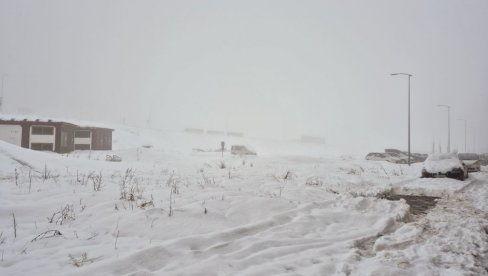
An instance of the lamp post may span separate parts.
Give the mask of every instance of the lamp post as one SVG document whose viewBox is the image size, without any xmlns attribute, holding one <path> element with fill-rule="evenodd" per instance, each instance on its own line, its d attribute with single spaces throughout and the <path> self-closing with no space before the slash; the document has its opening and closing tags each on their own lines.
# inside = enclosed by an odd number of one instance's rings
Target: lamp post
<svg viewBox="0 0 488 276">
<path fill-rule="evenodd" d="M 1 76 L 1 83 L 0 100 L 0 113 L 4 112 L 3 111 L 3 103 L 4 93 L 5 83 L 5 79 L 6 75 L 5 74 Z"/>
<path fill-rule="evenodd" d="M 450 153 L 450 110 L 451 106 L 447 105 L 438 105 L 438 107 L 445 107 L 447 108 L 448 118 L 448 137 L 447 152 Z"/>
<path fill-rule="evenodd" d="M 460 119 L 456 119 L 460 121 L 464 121 L 464 151 L 466 154 L 467 150 L 467 121 L 466 119 L 458 118 Z"/>
<path fill-rule="evenodd" d="M 411 161 L 411 153 L 410 149 L 411 144 L 410 139 L 411 135 L 410 134 L 410 80 L 412 76 L 412 74 L 406 73 L 392 73 L 391 76 L 397 76 L 399 75 L 408 76 L 408 164 L 410 167 Z"/>
</svg>

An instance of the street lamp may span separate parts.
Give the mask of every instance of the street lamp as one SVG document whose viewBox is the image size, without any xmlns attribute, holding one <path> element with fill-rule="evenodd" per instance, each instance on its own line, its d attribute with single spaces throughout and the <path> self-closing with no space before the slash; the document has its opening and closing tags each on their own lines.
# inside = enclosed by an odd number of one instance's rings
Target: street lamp
<svg viewBox="0 0 488 276">
<path fill-rule="evenodd" d="M 410 80 L 412 76 L 411 74 L 407 73 L 392 73 L 391 76 L 397 76 L 399 75 L 408 76 L 408 164 L 410 167 L 411 161 L 411 157 L 410 144 L 411 146 L 410 137 Z"/>
<path fill-rule="evenodd" d="M 3 111 L 3 105 L 4 93 L 5 83 L 5 79 L 6 75 L 4 73 L 1 77 L 1 83 L 0 100 L 0 113 L 4 112 Z"/>
<path fill-rule="evenodd" d="M 465 127 L 464 132 L 464 151 L 466 154 L 467 150 L 467 120 L 465 119 L 460 118 L 456 120 L 463 121 L 464 121 L 464 129 Z"/>
<path fill-rule="evenodd" d="M 445 107 L 447 108 L 448 118 L 448 137 L 447 152 L 450 153 L 450 110 L 451 106 L 447 105 L 438 105 L 438 107 Z"/>
</svg>

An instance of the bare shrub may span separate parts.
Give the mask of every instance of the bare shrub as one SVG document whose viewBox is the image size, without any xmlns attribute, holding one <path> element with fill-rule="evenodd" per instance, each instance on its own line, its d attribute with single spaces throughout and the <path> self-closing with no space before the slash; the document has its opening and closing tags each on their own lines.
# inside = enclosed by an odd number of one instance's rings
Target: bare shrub
<svg viewBox="0 0 488 276">
<path fill-rule="evenodd" d="M 90 175 L 90 179 L 92 180 L 93 186 L 93 190 L 96 191 L 101 191 L 101 187 L 103 182 L 102 172 L 100 171 L 98 175 Z"/>
<path fill-rule="evenodd" d="M 135 171 L 131 168 L 127 168 L 129 169 L 126 169 L 125 173 L 122 177 L 119 187 L 120 187 L 120 199 L 128 200 L 128 194 L 129 196 L 128 189 L 135 177 Z"/>
<path fill-rule="evenodd" d="M 152 197 L 150 201 L 146 201 L 138 205 L 139 208 L 143 209 L 151 207 L 155 208 L 154 207 L 154 205 Z"/>
<path fill-rule="evenodd" d="M 14 236 L 15 239 L 17 236 L 17 225 L 15 215 L 12 211 L 12 215 L 11 213 L 13 220 Z"/>
<path fill-rule="evenodd" d="M 286 182 L 295 178 L 296 176 L 291 170 L 287 170 L 285 173 L 280 175 L 276 174 L 273 177 L 279 182 Z"/>
<path fill-rule="evenodd" d="M 19 180 L 19 174 L 17 169 L 16 167 L 14 172 L 15 174 L 15 183 L 17 187 L 19 183 L 18 184 Z"/>
<path fill-rule="evenodd" d="M 74 257 L 70 254 L 67 256 L 69 257 L 72 264 L 77 267 L 80 267 L 87 263 L 93 263 L 98 258 L 88 258 L 87 253 L 85 252 L 79 257 Z"/>
<path fill-rule="evenodd" d="M 306 179 L 305 185 L 310 186 L 323 186 L 323 180 L 322 178 L 317 176 L 313 176 Z"/>
<path fill-rule="evenodd" d="M 208 177 L 207 178 L 203 172 L 201 173 L 203 180 L 204 184 L 207 185 L 211 184 L 212 182 Z"/>
<path fill-rule="evenodd" d="M 61 225 L 66 222 L 75 220 L 76 217 L 75 214 L 73 205 L 67 205 L 58 211 L 53 213 L 52 216 L 47 218 L 49 223 L 53 223 Z"/>
<path fill-rule="evenodd" d="M 48 169 L 47 164 L 45 164 L 45 166 L 41 176 L 42 176 L 43 181 L 47 180 L 52 177 L 52 170 Z"/>
<path fill-rule="evenodd" d="M 173 214 L 173 194 L 179 194 L 179 188 L 178 186 L 181 181 L 179 178 L 172 178 L 172 182 L 170 191 L 169 200 L 170 205 L 169 206 L 169 212 L 168 216 L 172 216 Z"/>
<path fill-rule="evenodd" d="M 128 187 L 128 190 L 126 194 L 126 200 L 131 201 L 135 201 L 143 198 L 144 189 L 140 187 L 138 182 L 136 178 L 133 183 Z"/>
<path fill-rule="evenodd" d="M 29 193 L 31 192 L 32 182 L 32 167 L 31 169 L 30 167 L 28 176 L 29 178 Z"/>
<path fill-rule="evenodd" d="M 56 236 L 60 236 L 63 234 L 58 230 L 49 230 L 40 234 L 30 241 L 32 242 L 47 238 L 56 237 Z"/>
</svg>

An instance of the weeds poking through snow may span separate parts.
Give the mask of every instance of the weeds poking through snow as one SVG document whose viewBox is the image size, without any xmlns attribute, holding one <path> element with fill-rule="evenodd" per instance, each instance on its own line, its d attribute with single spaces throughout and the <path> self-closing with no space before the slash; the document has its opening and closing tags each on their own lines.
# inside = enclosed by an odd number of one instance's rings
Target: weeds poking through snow
<svg viewBox="0 0 488 276">
<path fill-rule="evenodd" d="M 75 220 L 75 214 L 73 205 L 67 205 L 59 211 L 53 213 L 52 216 L 47 218 L 49 223 L 53 223 L 61 225 L 66 222 L 69 221 Z"/>
<path fill-rule="evenodd" d="M 317 176 L 313 176 L 306 179 L 305 185 L 310 186 L 323 186 L 323 180 L 322 178 Z"/>
<path fill-rule="evenodd" d="M 201 174 L 205 185 L 210 185 L 212 183 L 210 179 L 208 177 L 207 178 L 203 172 Z"/>
<path fill-rule="evenodd" d="M 28 173 L 29 179 L 29 193 L 31 193 L 32 181 L 32 168 L 29 169 L 29 175 Z"/>
<path fill-rule="evenodd" d="M 103 182 L 102 173 L 100 170 L 99 175 L 91 175 L 91 179 L 93 183 L 93 191 L 101 191 L 101 187 Z"/>
<path fill-rule="evenodd" d="M 15 215 L 13 212 L 11 213 L 13 220 L 13 224 L 14 234 L 14 238 L 18 237 L 17 236 L 17 225 L 15 217 Z"/>
<path fill-rule="evenodd" d="M 117 230 L 117 233 L 115 241 L 114 249 L 117 250 L 117 243 L 119 235 L 119 230 Z"/>
<path fill-rule="evenodd" d="M 272 176 L 279 182 L 284 182 L 286 183 L 287 181 L 292 179 L 295 178 L 295 174 L 290 170 L 288 170 L 282 175 L 278 175 L 276 174 Z"/>
<path fill-rule="evenodd" d="M 88 258 L 86 252 L 84 252 L 81 256 L 76 258 L 74 257 L 70 254 L 67 256 L 69 257 L 72 264 L 77 267 L 80 267 L 87 263 L 93 263 L 98 258 Z"/>
<path fill-rule="evenodd" d="M 79 203 L 81 208 L 81 212 L 83 212 L 84 211 L 86 207 L 86 203 L 84 204 L 82 203 L 82 199 L 81 197 Z"/>
<path fill-rule="evenodd" d="M 15 174 L 15 182 L 16 186 L 18 186 L 19 174 L 17 169 L 16 167 L 14 172 Z"/>
<path fill-rule="evenodd" d="M 283 179 L 288 180 L 290 177 L 291 179 L 292 174 L 291 171 L 288 170 L 283 178 Z"/>
<path fill-rule="evenodd" d="M 92 234 L 91 232 L 91 236 L 86 239 L 89 240 L 90 240 L 98 236 L 99 234 L 97 232 L 93 232 Z"/>
<path fill-rule="evenodd" d="M 63 234 L 58 230 L 49 230 L 40 234 L 30 241 L 32 242 L 47 238 L 56 237 L 56 236 L 60 236 Z"/>
<path fill-rule="evenodd" d="M 150 207 L 153 207 L 154 209 L 153 197 L 151 194 L 151 200 L 149 201 L 144 202 L 137 206 L 140 208 L 143 209 Z"/>
<path fill-rule="evenodd" d="M 135 172 L 132 168 L 128 168 L 128 170 L 127 168 L 123 177 L 122 177 L 120 185 L 119 184 L 120 190 L 120 199 L 129 200 L 128 195 L 129 197 L 129 194 L 127 190 L 128 188 L 131 184 L 135 177 Z"/>
<path fill-rule="evenodd" d="M 45 164 L 44 170 L 42 174 L 42 176 L 43 182 L 47 180 L 52 177 L 52 173 L 51 170 L 48 169 L 47 164 Z"/>
<path fill-rule="evenodd" d="M 381 165 L 381 167 L 387 178 L 389 179 L 390 177 L 383 165 Z"/>
<path fill-rule="evenodd" d="M 169 201 L 169 212 L 168 216 L 172 217 L 171 216 L 173 215 L 172 202 L 173 187 L 172 186 L 170 190 Z M 175 182 L 174 180 L 173 182 Z"/>
<path fill-rule="evenodd" d="M 173 200 L 172 195 L 175 194 L 179 194 L 178 182 L 179 184 L 180 180 L 178 179 L 174 179 L 172 176 L 172 183 L 170 191 L 169 200 L 170 205 L 169 206 L 169 212 L 168 216 L 173 216 Z"/>
</svg>

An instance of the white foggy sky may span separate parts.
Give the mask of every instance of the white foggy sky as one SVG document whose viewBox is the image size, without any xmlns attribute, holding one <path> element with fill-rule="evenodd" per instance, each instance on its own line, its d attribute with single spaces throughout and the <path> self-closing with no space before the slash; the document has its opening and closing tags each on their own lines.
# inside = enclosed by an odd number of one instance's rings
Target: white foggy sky
<svg viewBox="0 0 488 276">
<path fill-rule="evenodd" d="M 476 144 L 477 150 L 488 150 L 488 0 L 376 1 L 46 1 L 0 0 L 0 74 L 6 74 L 4 109 L 5 113 L 27 113 L 113 122 L 143 125 L 150 113 L 152 127 L 164 129 L 180 129 L 194 127 L 236 130 L 249 134 L 290 138 L 308 134 L 324 136 L 330 144 L 363 145 L 368 149 L 377 150 L 387 147 L 406 149 L 407 125 L 407 78 L 391 76 L 392 72 L 412 72 L 412 150 L 430 151 L 433 139 L 445 146 L 447 142 L 447 114 L 438 104 L 452 104 L 452 148 L 462 149 L 464 142 L 464 125 L 457 118 L 468 119 L 468 149 Z"/>
</svg>

